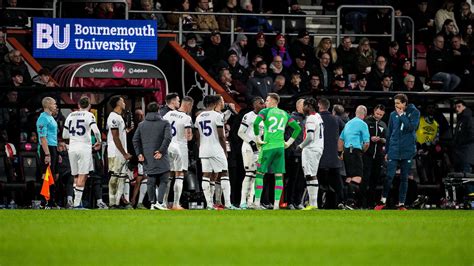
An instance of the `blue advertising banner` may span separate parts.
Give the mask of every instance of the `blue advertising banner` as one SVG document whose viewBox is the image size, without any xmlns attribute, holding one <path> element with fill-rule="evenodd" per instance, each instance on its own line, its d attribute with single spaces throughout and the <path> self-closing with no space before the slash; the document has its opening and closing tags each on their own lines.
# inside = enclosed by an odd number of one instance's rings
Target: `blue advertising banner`
<svg viewBox="0 0 474 266">
<path fill-rule="evenodd" d="M 33 18 L 33 56 L 39 58 L 66 58 L 89 59 L 129 59 L 156 60 L 158 51 L 157 28 L 157 22 L 154 20 L 117 20 L 95 19 L 66 19 L 44 18 Z"/>
</svg>

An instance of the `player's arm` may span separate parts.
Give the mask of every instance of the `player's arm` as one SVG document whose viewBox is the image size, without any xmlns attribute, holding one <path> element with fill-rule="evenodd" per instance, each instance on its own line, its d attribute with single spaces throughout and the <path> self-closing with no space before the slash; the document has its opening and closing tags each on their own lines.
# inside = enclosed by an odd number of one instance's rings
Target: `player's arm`
<svg viewBox="0 0 474 266">
<path fill-rule="evenodd" d="M 62 138 L 65 140 L 69 140 L 70 136 L 69 131 L 69 127 L 66 125 L 69 125 L 69 117 L 68 117 L 65 122 L 62 133 Z"/>
<path fill-rule="evenodd" d="M 292 118 L 291 117 L 288 123 L 288 124 L 293 130 L 293 132 L 289 140 L 286 141 L 284 146 L 287 148 L 292 145 L 301 132 L 301 128 L 298 123 L 297 121 Z"/>
<path fill-rule="evenodd" d="M 193 137 L 192 122 L 190 117 L 188 117 L 188 120 L 186 124 L 185 125 L 185 137 L 187 141 L 191 141 Z"/>
<path fill-rule="evenodd" d="M 256 146 L 255 140 L 251 139 L 246 133 L 248 129 L 249 125 L 247 124 L 246 117 L 244 117 L 239 127 L 238 134 L 239 137 L 245 142 L 249 144 L 254 152 L 258 151 L 257 144 Z M 253 128 L 252 129 L 253 131 Z"/>
<path fill-rule="evenodd" d="M 136 130 L 132 139 L 132 141 L 135 152 L 137 155 L 139 159 L 139 161 L 143 161 L 140 159 L 143 159 L 143 148 L 141 140 L 141 128 L 139 125 Z"/>
<path fill-rule="evenodd" d="M 124 157 L 126 160 L 130 159 L 131 155 L 126 152 L 120 140 L 119 133 L 119 132 L 118 128 L 110 128 L 113 139 L 113 141 L 116 147 L 119 151 Z"/>
<path fill-rule="evenodd" d="M 315 136 L 315 123 L 311 122 L 306 124 L 306 137 L 300 145 L 297 146 L 302 149 L 308 145 L 314 140 Z"/>
<path fill-rule="evenodd" d="M 227 153 L 226 144 L 226 140 L 224 131 L 223 126 L 217 126 L 218 131 L 217 129 L 218 134 L 219 142 L 223 149 L 225 153 L 226 155 Z"/>
</svg>

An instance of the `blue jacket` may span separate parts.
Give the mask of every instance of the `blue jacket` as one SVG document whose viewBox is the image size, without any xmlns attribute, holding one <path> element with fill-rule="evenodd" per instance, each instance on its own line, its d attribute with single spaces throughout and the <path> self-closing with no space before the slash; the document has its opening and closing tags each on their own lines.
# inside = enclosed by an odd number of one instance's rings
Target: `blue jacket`
<svg viewBox="0 0 474 266">
<path fill-rule="evenodd" d="M 405 114 L 399 116 L 395 110 L 390 115 L 388 129 L 386 134 L 387 138 L 385 149 L 388 159 L 397 160 L 401 160 L 403 159 L 408 160 L 413 159 L 416 153 L 416 131 L 419 124 L 420 114 L 419 110 L 412 104 L 408 104 Z"/>
</svg>

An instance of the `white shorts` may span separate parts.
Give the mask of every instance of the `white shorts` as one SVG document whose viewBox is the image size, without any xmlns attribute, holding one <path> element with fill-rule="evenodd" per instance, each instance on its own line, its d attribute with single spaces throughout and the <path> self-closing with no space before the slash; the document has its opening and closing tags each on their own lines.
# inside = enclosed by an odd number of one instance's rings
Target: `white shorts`
<svg viewBox="0 0 474 266">
<path fill-rule="evenodd" d="M 223 156 L 221 157 L 215 157 L 201 158 L 202 170 L 203 173 L 210 173 L 215 172 L 213 173 L 218 173 L 229 170 L 228 169 L 227 157 Z"/>
<path fill-rule="evenodd" d="M 319 150 L 307 149 L 307 148 L 302 150 L 302 166 L 305 177 L 308 176 L 317 176 L 319 165 L 323 150 Z"/>
<path fill-rule="evenodd" d="M 242 146 L 242 150 L 243 164 L 246 172 L 247 171 L 256 171 L 257 167 L 256 164 L 258 160 L 258 153 L 253 151 L 250 146 L 249 144 L 246 148 L 245 143 Z"/>
<path fill-rule="evenodd" d="M 94 170 L 92 155 L 92 151 L 89 149 L 78 149 L 76 150 L 69 150 L 68 153 L 70 163 L 71 171 L 71 175 L 76 176 L 74 175 L 82 174 L 80 175 L 85 175 L 89 174 L 89 172 Z"/>
<path fill-rule="evenodd" d="M 182 147 L 175 145 L 170 145 L 168 151 L 169 156 L 170 160 L 170 171 L 187 171 L 188 169 L 188 151 L 187 146 L 183 147 Z"/>
<path fill-rule="evenodd" d="M 143 164 L 141 163 L 139 163 L 137 169 L 138 167 L 138 174 L 139 176 L 143 176 L 143 172 L 144 174 L 143 169 Z"/>
<path fill-rule="evenodd" d="M 111 172 L 116 175 L 121 176 L 127 176 L 129 175 L 129 171 L 126 165 L 126 161 L 124 157 L 122 156 L 118 156 L 114 157 L 108 157 L 108 164 L 109 172 Z"/>
</svg>

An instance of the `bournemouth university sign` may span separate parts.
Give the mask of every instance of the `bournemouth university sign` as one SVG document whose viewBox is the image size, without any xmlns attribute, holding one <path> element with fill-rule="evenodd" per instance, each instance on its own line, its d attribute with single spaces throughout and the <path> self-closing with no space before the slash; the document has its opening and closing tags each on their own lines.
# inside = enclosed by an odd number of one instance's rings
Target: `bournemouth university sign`
<svg viewBox="0 0 474 266">
<path fill-rule="evenodd" d="M 158 51 L 157 28 L 157 24 L 155 20 L 119 20 L 97 19 L 64 19 L 42 18 L 34 18 L 33 23 L 33 55 L 38 58 L 66 58 L 89 59 L 127 59 L 156 60 Z"/>
</svg>

